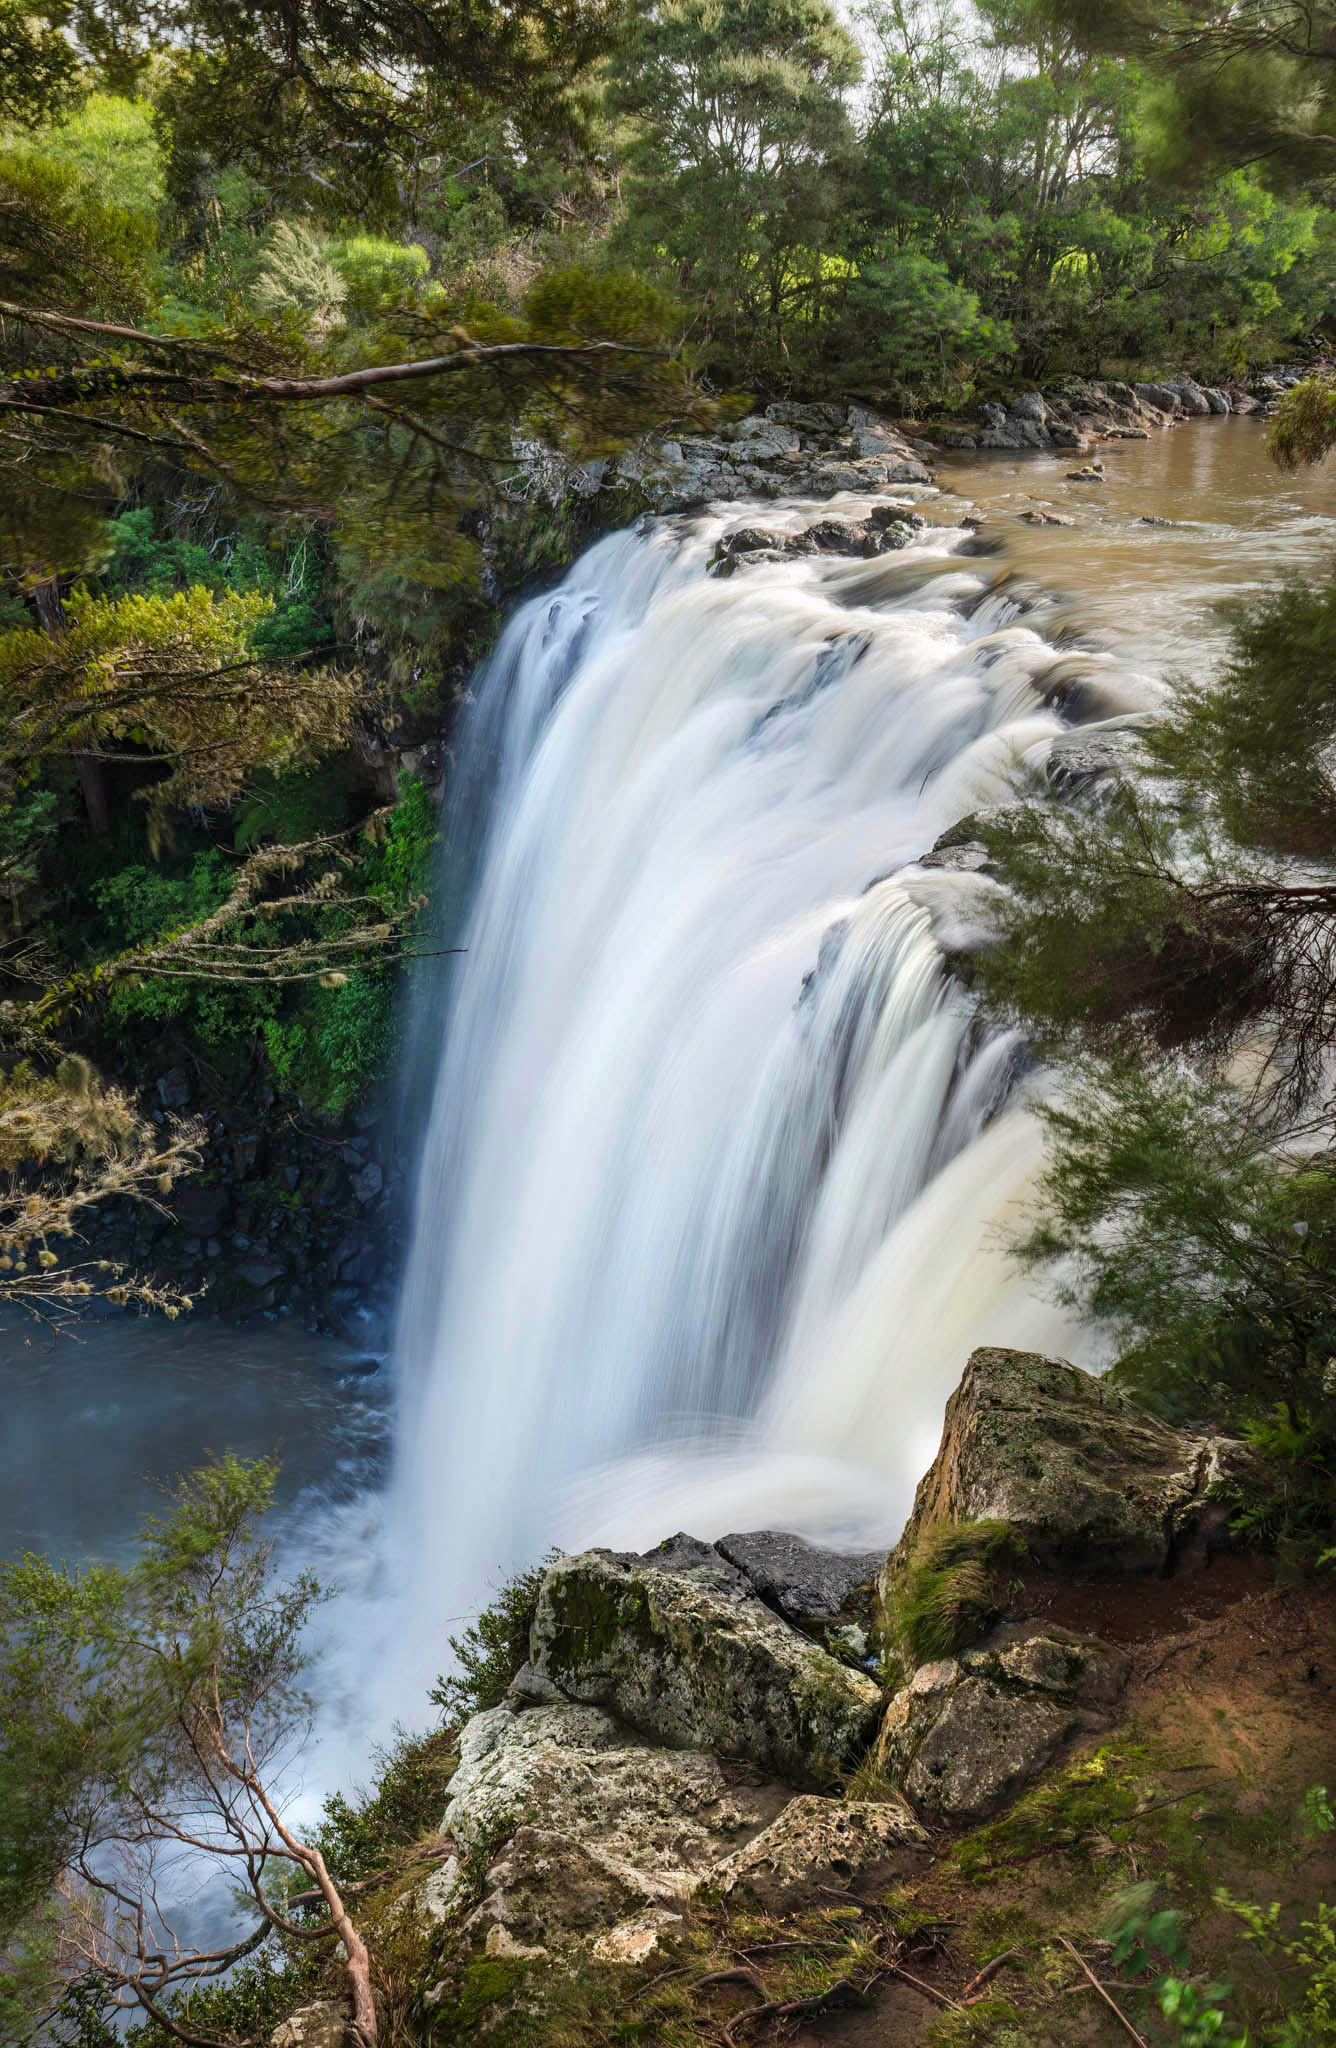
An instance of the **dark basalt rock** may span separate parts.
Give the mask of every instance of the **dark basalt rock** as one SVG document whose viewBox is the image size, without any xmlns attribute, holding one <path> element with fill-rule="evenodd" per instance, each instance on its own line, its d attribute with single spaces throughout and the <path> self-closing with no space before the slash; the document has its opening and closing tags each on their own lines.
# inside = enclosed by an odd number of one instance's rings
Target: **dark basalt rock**
<svg viewBox="0 0 1336 2048">
<path fill-rule="evenodd" d="M 822 1548 L 791 1532 L 765 1531 L 725 1535 L 713 1548 L 742 1573 L 765 1603 L 809 1633 L 825 1632 L 831 1625 L 865 1624 L 870 1617 L 877 1575 L 884 1559 L 881 1550 L 848 1552 Z"/>
</svg>

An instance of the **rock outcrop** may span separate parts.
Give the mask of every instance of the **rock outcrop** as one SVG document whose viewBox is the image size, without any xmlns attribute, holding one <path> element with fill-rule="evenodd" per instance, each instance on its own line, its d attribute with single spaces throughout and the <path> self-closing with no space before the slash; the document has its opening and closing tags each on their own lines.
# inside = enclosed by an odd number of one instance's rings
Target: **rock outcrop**
<svg viewBox="0 0 1336 2048">
<path fill-rule="evenodd" d="M 620 457 L 613 476 L 634 484 L 659 510 L 680 510 L 708 502 L 785 498 L 826 499 L 842 493 L 881 491 L 888 486 L 931 485 L 933 475 L 911 443 L 889 421 L 863 407 L 780 402 L 711 434 L 643 446 Z"/>
<path fill-rule="evenodd" d="M 1230 1439 L 1181 1433 L 1138 1411 L 1109 1383 L 1058 1360 L 1010 1350 L 980 1349 L 970 1357 L 959 1387 L 948 1402 L 941 1447 L 915 1498 L 913 1513 L 882 1579 L 888 1597 L 924 1526 L 941 1521 L 1006 1520 L 1019 1532 L 1034 1560 L 1072 1578 L 1130 1577 L 1170 1572 L 1226 1540 L 1228 1512 L 1212 1494 L 1221 1481 L 1246 1475 L 1252 1463 L 1247 1448 Z"/>
<path fill-rule="evenodd" d="M 1032 1781 L 1075 1735 L 1106 1729 L 1128 1673 L 1128 1657 L 1104 1643 L 1058 1628 L 1005 1625 L 959 1656 L 922 1665 L 888 1705 L 878 1741 L 878 1762 L 890 1778 L 902 1787 L 916 1812 L 931 1821 L 959 1824 L 983 1820 L 998 1811 Z"/>
<path fill-rule="evenodd" d="M 1133 385 L 1122 382 L 1066 378 L 1048 389 L 1021 392 L 1003 403 L 993 399 L 982 404 L 978 429 L 963 427 L 960 422 L 932 422 L 930 431 L 940 446 L 1021 451 L 1028 449 L 1085 449 L 1095 440 L 1144 439 L 1187 418 L 1255 412 L 1295 382 L 1300 373 L 1289 369 L 1254 380 L 1251 390 L 1239 385 L 1206 388 L 1184 373 Z"/>
<path fill-rule="evenodd" d="M 604 1708 L 641 1734 L 673 1748 L 713 1750 L 748 1761 L 795 1786 L 821 1788 L 859 1760 L 875 1729 L 881 1692 L 874 1680 L 842 1663 L 766 1607 L 743 1575 L 708 1545 L 695 1545 L 698 1557 L 638 1558 L 597 1551 L 557 1561 L 543 1579 L 531 1637 L 531 1668 L 569 1700 Z"/>
</svg>

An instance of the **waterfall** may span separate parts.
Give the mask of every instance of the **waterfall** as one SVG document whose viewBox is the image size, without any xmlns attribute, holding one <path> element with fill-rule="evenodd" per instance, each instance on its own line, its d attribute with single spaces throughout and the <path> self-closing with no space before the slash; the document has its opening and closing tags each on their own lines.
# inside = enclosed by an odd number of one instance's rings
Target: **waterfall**
<svg viewBox="0 0 1336 2048">
<path fill-rule="evenodd" d="M 1013 787 L 1061 728 L 1044 677 L 1073 669 L 991 565 L 959 554 L 963 529 L 927 528 L 904 551 L 871 560 L 816 556 L 752 565 L 724 580 L 706 573 L 725 518 L 660 521 L 594 545 L 559 587 L 521 608 L 476 687 L 449 837 L 479 845 L 475 894 L 447 1008 L 420 1173 L 415 1237 L 397 1342 L 401 1389 L 391 1516 L 426 1658 L 483 1583 L 559 1541 L 651 1542 L 682 1525 L 705 1537 L 761 1525 L 893 1537 L 935 1447 L 944 1402 L 975 1342 L 1080 1350 L 1081 1335 L 1015 1275 L 1005 1235 L 1032 1182 L 1039 1147 L 1017 1044 L 984 1028 L 944 961 L 941 937 L 968 925 L 981 878 L 919 863 L 945 828 Z"/>
</svg>

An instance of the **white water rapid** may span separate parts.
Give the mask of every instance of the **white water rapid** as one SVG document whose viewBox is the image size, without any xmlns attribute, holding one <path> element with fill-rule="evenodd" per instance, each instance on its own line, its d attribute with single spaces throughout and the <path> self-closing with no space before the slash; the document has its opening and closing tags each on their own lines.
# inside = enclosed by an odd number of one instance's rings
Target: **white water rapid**
<svg viewBox="0 0 1336 2048">
<path fill-rule="evenodd" d="M 968 924 L 977 877 L 916 864 L 944 829 L 1039 765 L 1060 722 L 1044 682 L 1072 671 L 986 561 L 959 557 L 963 529 L 928 528 L 904 551 L 867 561 L 813 556 L 708 576 L 711 552 L 733 513 L 618 535 L 594 546 L 556 590 L 521 609 L 480 681 L 460 781 L 469 794 L 454 830 L 481 840 L 476 895 L 454 981 L 421 1169 L 416 1235 L 397 1344 L 402 1386 L 390 1518 L 424 1667 L 438 1668 L 447 1627 L 502 1570 L 582 1539 L 646 1545 L 683 1526 L 704 1538 L 762 1525 L 875 1539 L 894 1536 L 935 1447 L 944 1403 L 973 1343 L 992 1340 L 1084 1354 L 1083 1336 L 1017 1278 L 1006 1257 L 1006 1228 L 1031 1183 L 1038 1149 L 1016 1043 L 979 1027 L 969 997 L 944 968 L 939 937 Z"/>
</svg>

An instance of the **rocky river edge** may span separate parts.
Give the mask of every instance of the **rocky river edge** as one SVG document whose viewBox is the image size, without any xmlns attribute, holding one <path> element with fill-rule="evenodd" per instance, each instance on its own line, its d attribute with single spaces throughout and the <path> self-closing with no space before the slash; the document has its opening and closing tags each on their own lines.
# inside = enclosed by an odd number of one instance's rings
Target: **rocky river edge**
<svg viewBox="0 0 1336 2048">
<path fill-rule="evenodd" d="M 1125 2038 L 1066 1955 L 1100 1950 L 1099 1911 L 1120 1886 L 1155 1878 L 1185 1907 L 1220 1881 L 1277 1888 L 1278 1870 L 1257 1871 L 1260 1815 L 1296 1802 L 1335 1760 L 1336 1617 L 1329 1592 L 1278 1587 L 1267 1561 L 1237 1552 L 1230 1519 L 1259 1480 L 1252 1452 L 1222 1437 L 1174 1430 L 1136 1410 L 1109 1383 L 1037 1354 L 984 1348 L 970 1357 L 904 1534 L 890 1554 L 825 1550 L 781 1531 L 740 1533 L 710 1544 L 681 1532 L 643 1556 L 599 1550 L 554 1559 L 541 1575 L 502 1697 L 438 1739 L 448 1788 L 438 1830 L 385 1871 L 356 1908 L 404 2038 L 520 2044 L 636 2040 L 772 2038 L 1035 2048 Z M 343 2048 L 346 2014 L 335 1981 L 274 2031 L 271 2048 Z M 1290 1858 L 1300 1884 L 1322 1883 L 1311 1850 Z M 606 2032 L 570 2031 L 593 2011 Z"/>
</svg>

